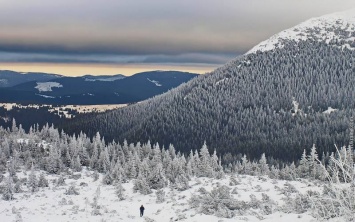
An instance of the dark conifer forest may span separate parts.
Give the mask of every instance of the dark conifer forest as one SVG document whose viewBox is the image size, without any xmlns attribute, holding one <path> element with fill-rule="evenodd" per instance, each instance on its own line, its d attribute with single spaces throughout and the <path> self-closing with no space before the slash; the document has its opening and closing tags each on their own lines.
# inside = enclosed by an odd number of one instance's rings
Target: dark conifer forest
<svg viewBox="0 0 355 222">
<path fill-rule="evenodd" d="M 310 40 L 297 42 L 291 41 L 284 43 L 284 47 L 269 51 L 243 55 L 212 72 L 194 79 L 169 92 L 146 101 L 117 110 L 98 115 L 94 118 L 80 117 L 73 121 L 63 123 L 58 126 L 69 133 L 78 133 L 82 131 L 92 138 L 98 131 L 108 141 L 115 140 L 121 143 L 125 138 L 129 142 L 151 140 L 167 147 L 172 142 L 178 151 L 186 152 L 197 147 L 201 147 L 205 140 L 211 150 L 216 149 L 220 155 L 244 153 L 251 159 L 258 158 L 262 153 L 286 161 L 298 160 L 304 148 L 308 150 L 315 144 L 320 155 L 334 150 L 334 144 L 349 144 L 349 121 L 354 109 L 355 68 L 350 59 L 355 57 L 355 52 L 341 47 L 337 47 L 337 42 L 329 43 Z M 327 113 L 328 106 L 337 111 Z"/>
</svg>

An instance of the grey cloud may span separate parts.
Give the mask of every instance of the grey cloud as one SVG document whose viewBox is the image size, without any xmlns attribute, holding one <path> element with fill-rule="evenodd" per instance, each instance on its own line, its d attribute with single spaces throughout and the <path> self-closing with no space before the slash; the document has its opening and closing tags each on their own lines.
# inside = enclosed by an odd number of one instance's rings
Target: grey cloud
<svg viewBox="0 0 355 222">
<path fill-rule="evenodd" d="M 172 61 L 181 62 L 188 59 L 211 62 L 224 60 L 221 55 L 236 55 L 245 52 L 259 42 L 280 31 L 297 24 L 309 18 L 336 11 L 340 11 L 355 6 L 354 0 L 224 0 L 220 1 L 212 0 L 154 0 L 150 1 L 142 0 L 127 1 L 129 0 L 72 0 L 50 1 L 36 0 L 16 1 L 0 0 L 0 51 L 22 53 L 28 54 L 26 59 L 31 60 L 31 55 L 38 54 L 52 55 L 47 60 L 52 60 L 57 55 L 56 60 L 69 61 L 83 60 L 88 61 L 97 60 L 100 56 L 108 62 L 116 55 L 127 56 L 127 60 L 132 57 L 143 62 L 156 61 Z M 45 58 L 32 57 L 32 60 L 46 60 Z M 95 54 L 95 60 L 88 57 Z M 212 58 L 213 53 L 217 58 Z"/>
<path fill-rule="evenodd" d="M 89 55 L 81 54 L 83 55 L 63 54 L 52 54 L 30 53 L 10 53 L 2 52 L 0 55 L 0 62 L 11 63 L 15 62 L 24 63 L 63 63 L 67 64 L 71 63 L 92 64 L 134 64 L 145 63 L 156 64 L 160 63 L 175 64 L 184 64 L 188 63 L 199 64 L 223 64 L 235 57 L 235 54 L 210 54 L 192 53 L 188 54 L 168 55 L 132 55 L 134 56 L 124 55 L 120 56 L 116 55 L 96 55 Z"/>
</svg>

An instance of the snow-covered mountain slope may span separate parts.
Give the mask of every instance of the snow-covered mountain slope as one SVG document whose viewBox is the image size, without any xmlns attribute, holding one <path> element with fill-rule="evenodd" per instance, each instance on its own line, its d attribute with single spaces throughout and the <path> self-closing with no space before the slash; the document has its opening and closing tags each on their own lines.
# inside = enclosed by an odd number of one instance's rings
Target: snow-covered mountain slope
<svg viewBox="0 0 355 222">
<path fill-rule="evenodd" d="M 200 76 L 165 94 L 132 106 L 99 115 L 95 118 L 85 120 L 66 128 L 67 132 L 79 133 L 83 128 L 96 130 L 85 131 L 93 136 L 97 130 L 108 139 L 135 141 L 143 141 L 150 140 L 166 146 L 173 144 L 182 152 L 198 147 L 205 141 L 222 155 L 244 153 L 255 159 L 264 152 L 276 158 L 292 161 L 302 153 L 303 149 L 310 148 L 315 142 L 320 152 L 328 152 L 334 150 L 334 143 L 342 145 L 348 143 L 349 134 L 347 129 L 350 113 L 354 112 L 355 103 L 354 78 L 354 68 L 351 61 L 355 56 L 355 50 L 348 50 L 349 47 L 355 48 L 354 38 L 355 34 L 353 14 L 354 10 L 342 13 L 338 13 L 311 20 L 275 36 L 252 50 L 264 49 L 257 53 L 250 53 L 237 58 L 208 74 Z M 324 112 L 329 106 L 338 111 L 329 114 Z M 150 76 L 150 80 L 158 80 Z M 163 87 L 165 84 L 159 80 Z M 109 127 L 107 121 L 112 123 Z M 297 107 L 293 101 L 297 102 Z"/>
<path fill-rule="evenodd" d="M 290 41 L 296 41 L 296 42 L 304 40 L 324 41 L 329 44 L 341 47 L 346 47 L 350 49 L 355 49 L 355 8 L 342 12 L 335 13 L 308 20 L 292 28 L 283 31 L 262 42 L 256 46 L 251 49 L 247 54 L 252 53 L 259 51 L 266 51 L 275 49 L 276 47 L 281 48 L 285 45 L 284 44 Z"/>
</svg>

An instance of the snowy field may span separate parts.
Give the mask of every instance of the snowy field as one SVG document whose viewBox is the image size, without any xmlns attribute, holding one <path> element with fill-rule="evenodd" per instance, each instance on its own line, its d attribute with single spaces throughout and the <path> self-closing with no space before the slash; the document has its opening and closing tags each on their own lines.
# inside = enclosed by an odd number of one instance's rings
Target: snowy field
<svg viewBox="0 0 355 222">
<path fill-rule="evenodd" d="M 0 103 L 0 107 L 4 107 L 6 110 L 10 110 L 14 107 L 25 108 L 31 108 L 48 107 L 48 111 L 51 112 L 55 113 L 62 112 L 66 118 L 72 118 L 76 116 L 72 114 L 69 114 L 67 110 L 74 110 L 79 113 L 101 112 L 104 112 L 110 110 L 121 108 L 127 106 L 127 104 L 113 104 L 93 105 L 65 105 L 61 106 L 49 105 L 40 105 L 34 104 L 24 105 L 13 103 Z"/>
<path fill-rule="evenodd" d="M 14 194 L 14 200 L 10 201 L 0 200 L 0 221 L 17 221 L 36 222 L 49 221 L 53 222 L 74 221 L 123 221 L 128 222 L 145 221 L 149 222 L 182 221 L 201 222 L 261 221 L 279 222 L 288 221 L 317 221 L 309 212 L 301 214 L 289 213 L 284 212 L 286 208 L 284 199 L 289 195 L 294 195 L 299 192 L 305 194 L 307 190 L 322 191 L 321 185 L 306 180 L 296 181 L 272 180 L 266 177 L 261 177 L 241 175 L 235 175 L 237 185 L 230 185 L 230 174 L 220 180 L 208 178 L 193 178 L 190 182 L 190 189 L 181 192 L 170 188 L 164 188 L 165 194 L 165 201 L 157 204 L 157 197 L 154 191 L 148 195 L 133 192 L 133 182 L 123 183 L 125 200 L 120 201 L 115 192 L 115 185 L 103 185 L 102 181 L 103 175 L 94 182 L 93 171 L 87 171 L 85 167 L 82 172 L 65 175 L 65 185 L 61 186 L 55 185 L 59 175 L 46 175 L 49 182 L 49 188 L 40 188 L 37 192 L 31 193 L 26 186 L 22 186 L 23 192 Z M 251 196 L 255 195 L 257 201 L 262 201 L 262 195 L 268 195 L 272 208 L 272 213 L 268 215 L 263 214 L 259 209 L 252 209 L 240 212 L 241 215 L 230 218 L 220 218 L 216 216 L 200 214 L 187 203 L 193 195 L 198 195 L 204 189 L 209 192 L 214 188 L 224 186 L 228 186 L 231 190 L 231 196 L 240 201 L 251 202 Z M 74 183 L 79 195 L 66 195 L 66 190 Z M 139 208 L 143 204 L 145 208 L 144 218 L 139 216 Z M 18 173 L 18 179 L 27 178 L 30 172 Z M 93 202 L 96 196 L 98 213 L 94 214 Z M 329 221 L 343 221 L 339 218 Z"/>
</svg>

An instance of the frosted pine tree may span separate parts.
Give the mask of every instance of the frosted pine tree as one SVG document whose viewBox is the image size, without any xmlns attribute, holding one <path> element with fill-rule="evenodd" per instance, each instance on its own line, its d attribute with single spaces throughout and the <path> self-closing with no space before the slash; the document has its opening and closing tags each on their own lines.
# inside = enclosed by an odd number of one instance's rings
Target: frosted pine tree
<svg viewBox="0 0 355 222">
<path fill-rule="evenodd" d="M 41 173 L 39 179 L 38 183 L 38 187 L 49 187 L 49 185 L 48 181 L 45 176 L 44 173 Z"/>
<path fill-rule="evenodd" d="M 206 142 L 205 142 L 202 147 L 200 151 L 200 161 L 198 166 L 199 172 L 198 176 L 203 177 L 213 177 L 213 171 L 211 158 L 209 152 L 207 148 Z"/>
<path fill-rule="evenodd" d="M 13 198 L 14 189 L 13 184 L 13 180 L 11 176 L 9 175 L 5 180 L 5 185 L 2 192 L 2 199 L 8 201 L 12 200 Z"/>
<path fill-rule="evenodd" d="M 116 191 L 115 192 L 117 196 L 120 201 L 124 200 L 126 198 L 124 194 L 125 189 L 123 188 L 121 180 L 118 180 L 118 181 L 115 187 L 116 189 Z"/>
<path fill-rule="evenodd" d="M 38 180 L 35 173 L 33 165 L 32 168 L 28 178 L 27 186 L 32 193 L 37 191 L 38 189 Z"/>
<path fill-rule="evenodd" d="M 308 176 L 309 166 L 310 168 L 309 163 L 307 157 L 306 151 L 305 148 L 301 157 L 301 160 L 300 160 L 298 168 L 297 167 L 298 175 L 302 178 L 304 178 Z"/>
<path fill-rule="evenodd" d="M 263 175 L 268 175 L 270 171 L 269 167 L 267 163 L 266 156 L 265 158 L 265 154 L 264 152 L 261 156 L 260 161 L 259 159 L 259 164 L 258 168 L 260 169 L 260 174 Z"/>
</svg>

